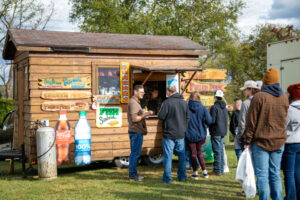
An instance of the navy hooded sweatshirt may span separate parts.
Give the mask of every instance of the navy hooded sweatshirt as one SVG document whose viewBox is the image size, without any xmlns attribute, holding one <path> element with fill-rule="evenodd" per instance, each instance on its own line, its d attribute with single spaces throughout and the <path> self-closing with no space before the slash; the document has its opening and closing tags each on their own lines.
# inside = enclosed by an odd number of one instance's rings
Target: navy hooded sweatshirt
<svg viewBox="0 0 300 200">
<path fill-rule="evenodd" d="M 205 107 L 198 101 L 190 100 L 188 104 L 189 107 L 190 119 L 188 127 L 186 131 L 186 138 L 188 142 L 193 143 L 198 142 L 206 138 L 207 134 L 207 126 L 212 123 L 212 119 L 209 113 Z"/>
<path fill-rule="evenodd" d="M 225 102 L 221 100 L 217 100 L 211 108 L 210 111 L 210 113 L 212 117 L 212 123 L 209 127 L 210 135 L 213 136 L 225 136 L 227 135 L 228 121 L 228 112 L 226 108 L 226 104 Z"/>
</svg>

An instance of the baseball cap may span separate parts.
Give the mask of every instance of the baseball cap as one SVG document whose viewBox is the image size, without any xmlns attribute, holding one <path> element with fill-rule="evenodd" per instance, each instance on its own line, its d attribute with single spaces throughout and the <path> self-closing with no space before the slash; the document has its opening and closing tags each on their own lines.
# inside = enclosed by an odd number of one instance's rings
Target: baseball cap
<svg viewBox="0 0 300 200">
<path fill-rule="evenodd" d="M 223 98 L 224 96 L 224 94 L 222 90 L 216 90 L 214 96 Z"/>
<path fill-rule="evenodd" d="M 244 90 L 248 88 L 252 88 L 259 89 L 258 86 L 257 82 L 256 82 L 252 80 L 248 80 L 248 82 L 247 80 L 242 88 L 240 88 L 240 90 Z"/>
</svg>

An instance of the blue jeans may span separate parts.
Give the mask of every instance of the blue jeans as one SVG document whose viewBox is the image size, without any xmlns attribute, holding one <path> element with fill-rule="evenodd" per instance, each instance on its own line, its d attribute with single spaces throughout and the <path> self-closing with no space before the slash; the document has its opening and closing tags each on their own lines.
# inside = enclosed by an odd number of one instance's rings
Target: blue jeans
<svg viewBox="0 0 300 200">
<path fill-rule="evenodd" d="M 284 146 L 277 150 L 273 151 L 267 151 L 257 145 L 253 143 L 252 146 L 252 155 L 255 174 L 257 178 L 257 186 L 260 200 L 270 200 L 270 188 L 271 190 L 271 196 L 272 200 L 282 200 L 282 187 L 280 171 L 281 162 Z"/>
<path fill-rule="evenodd" d="M 235 149 L 236 157 L 237 155 L 237 159 L 238 161 L 242 153 L 242 149 Z"/>
<path fill-rule="evenodd" d="M 300 199 L 300 143 L 295 143 L 297 144 L 286 144 L 285 147 L 282 160 L 282 167 L 284 175 L 284 182 L 286 194 L 285 200 L 295 200 Z"/>
<path fill-rule="evenodd" d="M 171 139 L 163 138 L 163 152 L 164 156 L 163 161 L 164 167 L 163 182 L 170 183 L 172 180 L 171 174 L 172 166 L 172 160 L 174 149 L 175 149 L 179 159 L 178 171 L 177 172 L 178 180 L 181 181 L 185 181 L 187 177 L 186 175 L 185 150 L 185 140 L 183 139 L 177 139 L 173 140 Z"/>
<path fill-rule="evenodd" d="M 129 159 L 129 177 L 133 177 L 137 175 L 138 175 L 137 172 L 136 168 L 138 163 L 138 160 L 140 156 L 142 149 L 143 139 L 143 135 L 138 133 L 129 132 L 130 141 L 130 145 L 131 151 Z"/>
<path fill-rule="evenodd" d="M 219 175 L 224 173 L 224 147 L 223 149 L 224 141 L 224 137 L 222 136 L 211 136 L 212 149 L 214 154 L 214 157 L 213 170 L 216 174 L 220 174 Z"/>
</svg>

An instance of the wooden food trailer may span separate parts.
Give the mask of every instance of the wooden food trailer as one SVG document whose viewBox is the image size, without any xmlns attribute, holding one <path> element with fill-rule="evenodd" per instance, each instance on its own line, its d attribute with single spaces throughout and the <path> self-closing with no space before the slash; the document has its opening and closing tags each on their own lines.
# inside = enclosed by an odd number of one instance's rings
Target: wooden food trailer
<svg viewBox="0 0 300 200">
<path fill-rule="evenodd" d="M 128 157 L 130 153 L 130 146 L 128 134 L 127 109 L 127 103 L 133 92 L 133 84 L 141 84 L 145 85 L 146 98 L 155 86 L 159 90 L 161 100 L 165 98 L 166 84 L 178 83 L 178 91 L 182 93 L 187 83 L 190 83 L 191 76 L 183 76 L 183 72 L 190 71 L 201 71 L 199 67 L 199 56 L 209 54 L 208 50 L 197 43 L 184 37 L 172 36 L 161 36 L 114 34 L 63 32 L 11 29 L 7 33 L 3 54 L 3 59 L 12 60 L 14 82 L 15 120 L 14 124 L 13 147 L 20 150 L 22 144 L 25 144 L 25 150 L 29 163 L 35 162 L 36 156 L 35 132 L 32 127 L 35 121 L 45 119 L 50 119 L 50 126 L 54 127 L 59 117 L 59 110 L 65 110 L 73 131 L 79 117 L 78 110 L 87 110 L 87 118 L 92 129 L 92 160 L 120 160 Z M 148 156 L 158 155 L 162 153 L 162 130 L 161 123 L 155 115 L 146 120 L 148 133 L 144 138 L 142 154 Z"/>
</svg>

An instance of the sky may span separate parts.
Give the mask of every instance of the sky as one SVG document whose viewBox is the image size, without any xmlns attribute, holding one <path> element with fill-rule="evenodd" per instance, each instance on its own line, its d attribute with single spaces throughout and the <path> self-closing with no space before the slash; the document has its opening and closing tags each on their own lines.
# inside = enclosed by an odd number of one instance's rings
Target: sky
<svg viewBox="0 0 300 200">
<path fill-rule="evenodd" d="M 269 23 L 284 24 L 282 25 L 293 24 L 296 28 L 300 28 L 300 0 L 246 0 L 246 8 L 244 8 L 238 22 L 238 27 L 241 31 L 242 34 L 247 35 L 251 33 L 255 26 L 259 24 Z M 80 31 L 76 24 L 69 22 L 69 13 L 71 9 L 71 5 L 69 4 L 69 0 L 52 0 L 55 4 L 55 12 L 50 22 L 47 27 L 48 30 L 67 31 Z M 45 2 L 49 2 L 49 0 L 42 0 Z"/>
</svg>

